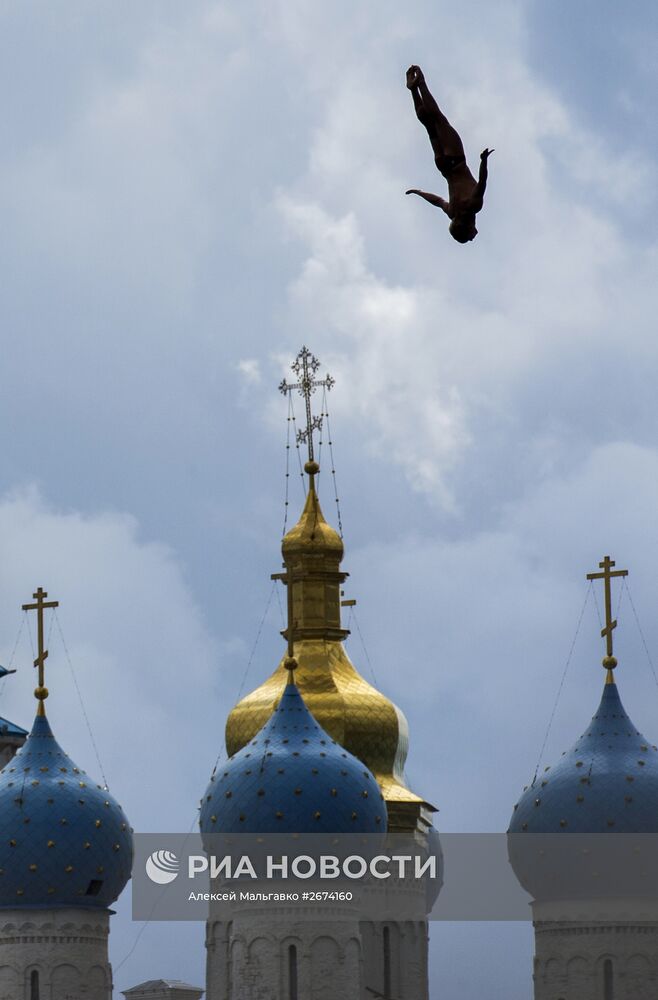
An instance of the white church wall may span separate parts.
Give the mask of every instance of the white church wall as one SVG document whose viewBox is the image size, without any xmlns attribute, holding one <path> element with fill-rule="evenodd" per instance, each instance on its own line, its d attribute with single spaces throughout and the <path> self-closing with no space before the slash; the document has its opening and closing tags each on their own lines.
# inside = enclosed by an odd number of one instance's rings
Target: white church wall
<svg viewBox="0 0 658 1000">
<path fill-rule="evenodd" d="M 658 995 L 658 923 L 606 922 L 556 922 L 535 921 L 534 1000 L 655 1000 Z M 541 908 L 535 903 L 535 913 Z"/>
<path fill-rule="evenodd" d="M 79 1000 L 112 1000 L 112 975 L 108 957 L 109 911 L 98 910 L 54 909 L 45 910 L 4 910 L 0 915 L 0 1000 L 31 1000 L 33 993 L 33 976 L 38 977 L 39 997 L 45 1000 Z"/>
</svg>

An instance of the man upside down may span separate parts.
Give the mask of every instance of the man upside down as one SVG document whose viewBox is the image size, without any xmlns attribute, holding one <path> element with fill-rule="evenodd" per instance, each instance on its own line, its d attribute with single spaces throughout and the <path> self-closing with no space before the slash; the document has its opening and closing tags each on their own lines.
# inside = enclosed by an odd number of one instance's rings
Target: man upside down
<svg viewBox="0 0 658 1000">
<path fill-rule="evenodd" d="M 412 188 L 405 193 L 418 195 L 431 204 L 443 210 L 451 219 L 449 230 L 454 239 L 461 243 L 471 242 L 477 234 L 474 217 L 482 208 L 488 173 L 488 158 L 494 149 L 486 149 L 481 152 L 479 174 L 477 183 L 467 165 L 462 140 L 440 109 L 428 88 L 420 66 L 412 65 L 406 72 L 406 86 L 411 91 L 417 116 L 426 129 L 433 149 L 436 166 L 448 183 L 449 195 L 448 201 L 435 194 Z"/>
</svg>

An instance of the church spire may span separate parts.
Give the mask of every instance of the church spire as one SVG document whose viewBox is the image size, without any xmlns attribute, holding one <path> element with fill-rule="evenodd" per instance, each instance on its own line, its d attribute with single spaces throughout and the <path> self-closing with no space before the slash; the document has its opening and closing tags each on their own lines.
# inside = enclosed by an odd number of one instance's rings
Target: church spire
<svg viewBox="0 0 658 1000">
<path fill-rule="evenodd" d="M 319 361 L 304 346 L 292 366 L 296 382 L 282 381 L 279 388 L 285 395 L 297 390 L 305 399 L 306 427 L 297 433 L 297 442 L 309 448 L 305 470 L 309 477 L 309 488 L 300 518 L 282 540 L 284 572 L 272 575 L 287 587 L 288 605 L 287 628 L 282 632 L 288 647 L 274 673 L 233 708 L 226 723 L 226 746 L 229 757 L 240 751 L 261 730 L 280 702 L 283 691 L 294 669 L 294 681 L 315 719 L 347 752 L 355 755 L 374 774 L 387 804 L 389 830 L 427 830 L 434 808 L 408 788 L 403 771 L 408 749 L 408 727 L 403 713 L 382 693 L 370 685 L 355 669 L 342 643 L 350 632 L 341 625 L 341 587 L 348 575 L 339 568 L 345 552 L 341 536 L 324 518 L 316 490 L 316 478 L 319 468 L 314 455 L 313 434 L 322 429 L 322 415 L 314 415 L 310 399 L 319 386 L 329 390 L 335 384 L 330 375 L 317 379 Z"/>
<path fill-rule="evenodd" d="M 45 662 L 49 651 L 45 649 L 44 640 L 44 610 L 50 608 L 54 609 L 60 605 L 58 601 L 46 601 L 48 594 L 40 586 L 33 595 L 36 603 L 22 605 L 22 611 L 37 610 L 38 640 L 38 654 L 34 662 L 34 667 L 38 668 L 38 685 L 34 693 L 39 703 L 37 716 L 45 716 L 45 700 L 49 697 L 49 692 L 45 685 Z"/>
<path fill-rule="evenodd" d="M 289 644 L 289 657 L 293 656 L 292 645 L 295 640 L 306 639 L 341 640 L 350 633 L 340 626 L 340 587 L 348 575 L 338 569 L 344 553 L 343 543 L 338 533 L 325 521 L 317 494 L 315 478 L 319 471 L 319 466 L 314 456 L 313 432 L 322 430 L 323 414 L 313 414 L 311 397 L 320 386 L 330 391 L 336 381 L 328 374 L 322 379 L 315 378 L 321 363 L 304 345 L 291 366 L 298 381 L 289 384 L 285 378 L 278 388 L 285 395 L 297 390 L 305 401 L 306 427 L 297 431 L 297 442 L 306 444 L 309 456 L 304 468 L 310 480 L 305 505 L 298 522 L 284 537 L 282 544 L 285 573 L 273 575 L 273 579 L 279 579 L 287 586 L 289 611 L 287 628 L 283 633 Z"/>
<path fill-rule="evenodd" d="M 606 639 L 606 654 L 602 661 L 602 665 L 606 671 L 606 684 L 615 684 L 613 671 L 617 664 L 617 660 L 613 653 L 613 632 L 617 625 L 617 620 L 612 618 L 611 580 L 618 577 L 622 578 L 628 575 L 628 570 L 613 570 L 616 564 L 607 554 L 599 565 L 602 572 L 587 574 L 587 580 L 592 581 L 602 579 L 604 583 L 605 607 L 606 624 L 601 631 L 601 636 Z"/>
</svg>

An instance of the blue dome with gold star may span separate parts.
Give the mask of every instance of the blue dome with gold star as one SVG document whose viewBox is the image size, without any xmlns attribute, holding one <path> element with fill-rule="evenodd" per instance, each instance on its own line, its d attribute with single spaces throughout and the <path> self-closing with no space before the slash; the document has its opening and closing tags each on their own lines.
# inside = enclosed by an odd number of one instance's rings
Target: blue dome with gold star
<svg viewBox="0 0 658 1000">
<path fill-rule="evenodd" d="M 638 730 L 627 714 L 621 701 L 616 683 L 608 682 L 605 686 L 600 704 L 587 730 L 554 767 L 548 767 L 524 792 L 515 808 L 509 832 L 559 833 L 568 831 L 578 833 L 658 833 L 658 750 Z"/>
<path fill-rule="evenodd" d="M 624 709 L 617 687 L 609 674 L 599 706 L 588 729 L 555 766 L 549 767 L 526 789 L 515 807 L 508 835 L 508 856 L 518 881 L 537 900 L 561 900 L 654 896 L 658 890 L 653 844 L 647 846 L 645 835 L 658 833 L 658 749 L 641 734 Z"/>
<path fill-rule="evenodd" d="M 200 824 L 202 833 L 385 833 L 387 820 L 386 806 L 375 777 L 357 758 L 347 752 L 322 729 L 308 709 L 296 685 L 291 680 L 284 690 L 279 704 L 264 727 L 212 777 L 201 805 Z"/>
<path fill-rule="evenodd" d="M 75 765 L 56 741 L 45 714 L 39 714 L 25 744 L 0 774 L 0 908 L 33 907 L 75 907 L 106 908 L 116 900 L 130 878 L 133 858 L 132 832 L 123 810 L 105 788 L 89 780 L 85 772 Z"/>
</svg>

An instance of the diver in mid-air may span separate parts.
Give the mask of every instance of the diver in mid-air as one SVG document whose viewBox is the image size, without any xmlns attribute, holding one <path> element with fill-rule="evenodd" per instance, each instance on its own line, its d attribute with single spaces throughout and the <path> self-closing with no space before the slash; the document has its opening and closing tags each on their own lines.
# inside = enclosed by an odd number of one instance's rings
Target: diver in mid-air
<svg viewBox="0 0 658 1000">
<path fill-rule="evenodd" d="M 449 193 L 448 202 L 437 195 L 416 189 L 409 189 L 405 194 L 417 194 L 434 206 L 442 209 L 451 219 L 449 230 L 454 239 L 461 243 L 471 242 L 477 234 L 474 217 L 482 208 L 488 173 L 488 157 L 495 150 L 486 148 L 481 152 L 479 174 L 477 183 L 467 165 L 463 145 L 459 135 L 441 111 L 427 86 L 420 66 L 412 65 L 406 72 L 406 86 L 411 91 L 417 116 L 427 130 L 434 153 L 435 164 L 448 183 Z"/>
</svg>

